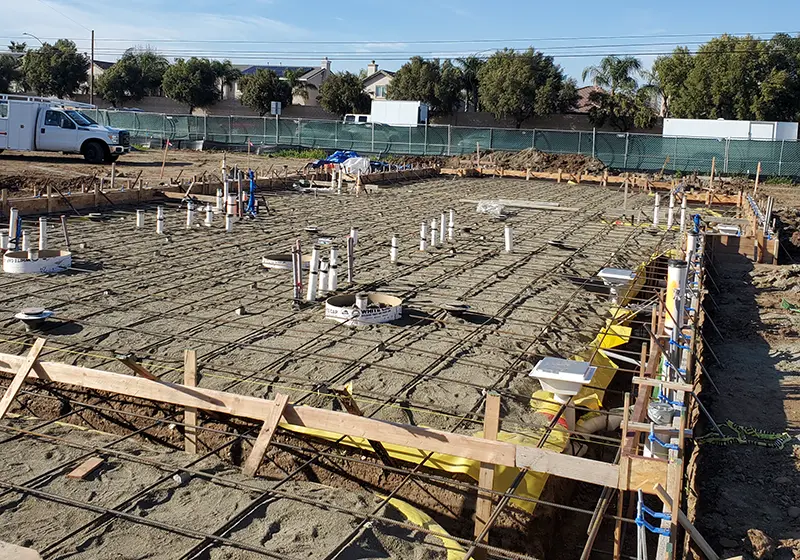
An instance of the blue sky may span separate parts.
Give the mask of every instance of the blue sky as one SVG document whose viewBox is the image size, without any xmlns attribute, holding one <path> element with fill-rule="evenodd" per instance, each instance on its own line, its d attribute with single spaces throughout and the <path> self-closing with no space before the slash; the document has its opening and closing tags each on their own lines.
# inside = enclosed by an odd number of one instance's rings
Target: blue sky
<svg viewBox="0 0 800 560">
<path fill-rule="evenodd" d="M 89 51 L 89 29 L 96 30 L 96 59 L 113 61 L 126 47 L 150 45 L 169 57 L 196 55 L 230 59 L 236 63 L 317 65 L 324 55 L 332 59 L 333 69 L 357 71 L 374 58 L 382 68 L 397 69 L 409 55 L 453 57 L 474 53 L 487 53 L 502 47 L 524 48 L 531 45 L 551 55 L 579 82 L 583 67 L 596 63 L 600 55 L 634 53 L 649 66 L 657 53 L 668 52 L 678 43 L 693 46 L 708 39 L 707 34 L 793 32 L 800 31 L 800 4 L 795 0 L 771 0 L 758 5 L 742 0 L 674 0 L 667 5 L 650 2 L 542 1 L 415 0 L 335 3 L 316 0 L 250 0 L 246 2 L 191 0 L 169 3 L 153 0 L 113 3 L 84 0 L 0 0 L 0 42 L 17 39 L 27 32 L 49 41 L 62 36 L 75 40 L 81 50 Z M 456 43 L 422 44 L 431 40 L 460 41 Z M 32 45 L 38 44 L 35 39 L 25 38 Z"/>
</svg>

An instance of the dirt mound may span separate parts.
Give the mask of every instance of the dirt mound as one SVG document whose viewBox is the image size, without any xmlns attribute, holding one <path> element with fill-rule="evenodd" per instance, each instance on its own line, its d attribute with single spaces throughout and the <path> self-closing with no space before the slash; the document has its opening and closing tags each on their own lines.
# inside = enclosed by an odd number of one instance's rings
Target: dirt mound
<svg viewBox="0 0 800 560">
<path fill-rule="evenodd" d="M 47 185 L 54 187 L 64 193 L 71 192 L 80 191 L 83 186 L 90 187 L 95 179 L 94 177 L 88 175 L 84 175 L 76 177 L 54 178 L 44 179 L 40 176 L 30 175 L 10 175 L 6 176 L 0 176 L 0 189 L 7 189 L 12 193 L 32 192 L 36 189 L 45 189 Z"/>
<path fill-rule="evenodd" d="M 606 167 L 601 160 L 578 154 L 561 154 L 549 153 L 530 148 L 517 152 L 499 151 L 481 152 L 480 157 L 481 165 L 487 167 L 496 167 L 505 169 L 522 170 L 529 169 L 536 172 L 557 172 L 559 168 L 568 173 L 601 173 Z M 450 164 L 463 162 L 467 158 L 472 161 L 477 161 L 477 154 L 472 154 L 471 156 L 452 158 Z"/>
<path fill-rule="evenodd" d="M 778 219 L 777 228 L 780 233 L 780 237 L 781 247 L 787 251 L 793 258 L 800 255 L 800 211 L 794 208 L 788 208 L 779 210 L 772 215 Z"/>
</svg>

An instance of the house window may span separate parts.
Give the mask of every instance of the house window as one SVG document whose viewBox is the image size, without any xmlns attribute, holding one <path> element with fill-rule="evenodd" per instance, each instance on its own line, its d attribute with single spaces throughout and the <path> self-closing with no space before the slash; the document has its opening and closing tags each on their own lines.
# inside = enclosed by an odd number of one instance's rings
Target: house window
<svg viewBox="0 0 800 560">
<path fill-rule="evenodd" d="M 386 96 L 386 86 L 376 86 L 375 89 L 375 97 L 378 98 L 385 98 Z"/>
</svg>

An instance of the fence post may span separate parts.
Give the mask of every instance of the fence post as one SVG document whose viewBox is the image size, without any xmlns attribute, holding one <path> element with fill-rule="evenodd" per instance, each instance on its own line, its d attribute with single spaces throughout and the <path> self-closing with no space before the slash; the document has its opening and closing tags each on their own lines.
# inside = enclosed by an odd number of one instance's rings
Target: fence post
<svg viewBox="0 0 800 560">
<path fill-rule="evenodd" d="M 408 153 L 410 154 L 414 153 L 412 151 L 412 127 L 408 127 Z M 374 124 L 373 126 L 373 145 L 374 143 Z"/>
<path fill-rule="evenodd" d="M 427 120 L 424 125 L 424 138 L 423 151 L 423 155 L 427 155 L 428 135 L 428 125 Z"/>
<path fill-rule="evenodd" d="M 596 157 L 596 127 L 593 127 L 592 134 L 592 158 L 595 159 Z"/>
<path fill-rule="evenodd" d="M 724 158 L 723 171 L 724 173 L 728 173 L 729 154 L 730 142 L 730 138 L 727 138 L 726 141 Z"/>
<path fill-rule="evenodd" d="M 162 113 L 162 140 L 163 140 L 168 137 L 167 136 L 166 123 L 167 123 L 166 114 Z"/>
<path fill-rule="evenodd" d="M 262 144 L 266 144 L 267 119 L 265 116 L 263 118 L 262 116 L 263 125 Z"/>
<path fill-rule="evenodd" d="M 375 154 L 375 139 L 374 135 L 375 129 L 375 123 L 373 122 L 369 124 L 371 124 L 371 152 Z M 410 140 L 409 143 L 410 145 Z"/>
<path fill-rule="evenodd" d="M 625 147 L 624 160 L 623 169 L 627 169 L 628 160 L 629 140 L 629 133 L 626 133 L 625 138 Z"/>
<path fill-rule="evenodd" d="M 228 145 L 232 144 L 232 117 L 233 116 L 229 115 L 229 119 L 228 136 Z"/>
<path fill-rule="evenodd" d="M 781 140 L 781 147 L 778 164 L 778 175 L 782 175 L 782 161 L 784 152 L 785 140 Z"/>
<path fill-rule="evenodd" d="M 578 131 L 578 137 L 577 154 L 581 154 L 582 135 L 581 131 Z"/>
<path fill-rule="evenodd" d="M 204 125 L 203 140 L 206 141 L 207 139 L 207 115 L 208 114 L 204 115 Z"/>
<path fill-rule="evenodd" d="M 679 137 L 675 137 L 675 145 L 673 161 L 673 169 L 677 169 L 678 146 L 679 145 L 678 138 Z"/>
<path fill-rule="evenodd" d="M 535 149 L 535 143 L 537 131 L 535 128 L 532 131 L 532 149 L 536 150 Z"/>
<path fill-rule="evenodd" d="M 279 144 L 279 116 L 276 112 L 275 119 L 275 127 L 276 125 L 275 140 L 276 146 L 280 145 Z"/>
<path fill-rule="evenodd" d="M 448 124 L 447 127 L 448 127 L 447 142 L 447 155 L 450 156 L 451 154 L 451 125 Z"/>
<path fill-rule="evenodd" d="M 302 126 L 303 122 L 302 119 L 298 119 L 297 130 L 297 138 L 298 148 L 302 148 Z"/>
<path fill-rule="evenodd" d="M 338 121 L 334 121 L 334 144 L 333 148 L 338 151 Z"/>
<path fill-rule="evenodd" d="M 489 139 L 488 148 L 489 150 L 493 149 L 493 128 L 490 128 L 489 131 Z"/>
</svg>

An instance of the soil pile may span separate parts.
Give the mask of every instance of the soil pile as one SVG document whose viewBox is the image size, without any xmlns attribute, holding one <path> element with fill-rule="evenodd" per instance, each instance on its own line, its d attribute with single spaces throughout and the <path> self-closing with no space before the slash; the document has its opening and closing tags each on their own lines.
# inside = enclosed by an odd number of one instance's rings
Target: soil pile
<svg viewBox="0 0 800 560">
<path fill-rule="evenodd" d="M 63 193 L 70 192 L 80 192 L 82 186 L 89 188 L 96 179 L 89 175 L 83 175 L 75 177 L 51 178 L 43 180 L 42 176 L 34 175 L 11 175 L 7 176 L 0 176 L 0 189 L 8 189 L 10 193 L 32 192 L 38 188 L 44 189 L 48 184 Z"/>
<path fill-rule="evenodd" d="M 518 152 L 498 151 L 481 152 L 480 161 L 482 166 L 516 170 L 523 170 L 529 169 L 536 172 L 557 172 L 559 168 L 568 173 L 601 173 L 606 167 L 601 160 L 579 154 L 563 154 L 549 153 L 529 148 Z M 466 161 L 477 161 L 477 153 L 469 156 L 451 159 L 450 164 L 454 165 Z"/>
</svg>

